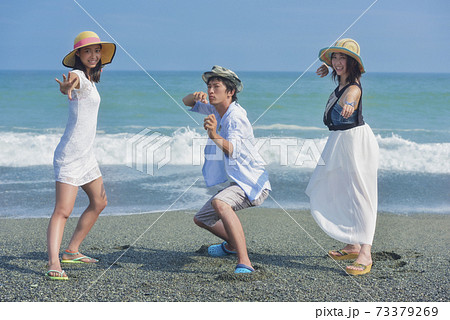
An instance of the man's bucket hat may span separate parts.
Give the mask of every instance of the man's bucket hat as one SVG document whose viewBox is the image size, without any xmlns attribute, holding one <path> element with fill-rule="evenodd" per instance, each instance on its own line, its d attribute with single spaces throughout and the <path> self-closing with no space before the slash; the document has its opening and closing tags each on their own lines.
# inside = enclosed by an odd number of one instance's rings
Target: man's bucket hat
<svg viewBox="0 0 450 320">
<path fill-rule="evenodd" d="M 115 54 L 116 48 L 115 44 L 113 43 L 101 41 L 97 34 L 91 31 L 84 31 L 77 35 L 74 41 L 74 45 L 73 49 L 70 53 L 65 56 L 62 62 L 65 67 L 73 68 L 75 64 L 75 54 L 78 49 L 88 46 L 97 44 L 101 44 L 102 48 L 102 53 L 101 60 L 102 66 L 111 63 Z"/>
<path fill-rule="evenodd" d="M 342 53 L 352 57 L 359 63 L 361 74 L 365 72 L 365 69 L 362 60 L 360 56 L 360 49 L 359 45 L 355 40 L 346 38 L 348 39 L 343 39 L 339 40 L 331 47 L 324 48 L 320 50 L 319 55 L 319 59 L 332 68 L 331 59 L 332 53 Z"/>
<path fill-rule="evenodd" d="M 242 91 L 243 87 L 243 85 L 241 81 L 237 75 L 232 71 L 223 67 L 215 65 L 210 72 L 205 72 L 202 76 L 202 78 L 206 84 L 211 77 L 221 77 L 227 79 L 231 81 L 235 84 L 236 88 L 236 93 Z"/>
</svg>

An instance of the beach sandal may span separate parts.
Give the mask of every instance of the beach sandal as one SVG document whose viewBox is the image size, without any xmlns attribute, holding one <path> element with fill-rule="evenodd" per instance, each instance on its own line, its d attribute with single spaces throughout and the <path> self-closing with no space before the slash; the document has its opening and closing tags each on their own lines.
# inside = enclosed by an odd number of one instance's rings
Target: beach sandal
<svg viewBox="0 0 450 320">
<path fill-rule="evenodd" d="M 84 256 L 80 257 L 72 259 L 65 259 L 61 260 L 61 263 L 97 263 L 99 260 L 92 258 L 88 256 Z M 69 250 L 65 250 L 64 253 L 65 254 L 74 256 L 80 254 L 79 252 L 70 252 Z M 85 259 L 94 260 L 91 262 L 86 262 L 81 260 Z"/>
<path fill-rule="evenodd" d="M 236 253 L 235 251 L 231 251 L 226 249 L 225 246 L 227 243 L 225 240 L 223 243 L 215 245 L 212 245 L 208 247 L 208 254 L 213 257 L 221 257 L 233 254 L 237 254 Z"/>
<path fill-rule="evenodd" d="M 253 268 L 248 266 L 244 264 L 238 264 L 235 269 L 234 273 L 251 273 L 255 271 Z"/>
<path fill-rule="evenodd" d="M 332 259 L 337 260 L 346 260 L 357 259 L 359 253 L 354 253 L 348 252 L 345 250 L 338 250 L 336 251 L 329 251 L 328 254 Z M 340 255 L 336 255 L 336 253 L 338 254 Z"/>
<path fill-rule="evenodd" d="M 372 264 L 367 265 L 363 265 L 355 262 L 350 266 L 352 266 L 363 269 L 361 270 L 350 269 L 348 265 L 346 268 L 346 272 L 349 274 L 354 275 L 361 275 L 369 273 L 371 270 Z"/>
<path fill-rule="evenodd" d="M 50 270 L 46 272 L 45 277 L 51 280 L 67 280 L 69 279 L 64 270 L 60 271 L 56 270 Z M 50 272 L 51 274 L 52 272 L 60 274 L 58 275 L 60 276 L 50 276 Z"/>
</svg>

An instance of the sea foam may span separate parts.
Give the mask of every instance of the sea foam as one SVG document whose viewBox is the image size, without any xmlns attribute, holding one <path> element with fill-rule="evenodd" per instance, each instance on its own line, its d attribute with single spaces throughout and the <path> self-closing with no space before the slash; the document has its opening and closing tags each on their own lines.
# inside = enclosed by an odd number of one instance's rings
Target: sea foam
<svg viewBox="0 0 450 320">
<path fill-rule="evenodd" d="M 170 135 L 158 133 L 157 129 L 148 130 L 145 134 L 140 133 L 144 146 L 139 147 L 130 143 L 140 134 L 119 133 L 111 134 L 98 132 L 95 142 L 95 152 L 98 162 L 102 165 L 127 165 L 130 159 L 129 152 L 148 152 L 150 146 L 154 145 L 158 139 L 164 138 L 164 143 L 153 151 L 153 158 L 160 162 L 165 158 L 164 165 L 201 165 L 204 160 L 203 148 L 207 140 L 206 132 L 187 128 L 180 128 Z M 438 173 L 449 174 L 450 170 L 448 163 L 450 156 L 450 143 L 418 143 L 405 139 L 398 135 L 392 134 L 388 136 L 376 135 L 380 148 L 380 169 L 389 171 L 412 172 Z M 7 132 L 0 132 L 0 166 L 7 167 L 23 167 L 39 165 L 52 165 L 54 151 L 61 137 L 61 133 L 52 131 L 44 133 L 28 132 Z M 254 143 L 255 149 L 266 165 L 271 165 L 296 168 L 314 168 L 320 160 L 320 156 L 327 138 L 309 139 L 294 137 L 271 137 L 258 137 Z M 148 157 L 142 156 L 131 158 L 136 163 L 148 161 Z M 152 133 L 158 138 L 153 139 Z"/>
</svg>

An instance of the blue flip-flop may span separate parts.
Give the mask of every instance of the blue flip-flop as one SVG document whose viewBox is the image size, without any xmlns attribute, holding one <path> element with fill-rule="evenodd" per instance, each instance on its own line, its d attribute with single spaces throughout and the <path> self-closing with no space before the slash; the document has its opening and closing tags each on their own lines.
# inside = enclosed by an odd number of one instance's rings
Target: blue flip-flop
<svg viewBox="0 0 450 320">
<path fill-rule="evenodd" d="M 255 271 L 253 268 L 248 266 L 244 264 L 238 264 L 235 269 L 234 273 L 251 273 Z"/>
<path fill-rule="evenodd" d="M 221 257 L 233 254 L 237 254 L 236 253 L 235 251 L 231 251 L 226 249 L 225 246 L 227 243 L 225 240 L 223 243 L 215 245 L 212 245 L 208 247 L 208 254 L 213 257 Z"/>
</svg>

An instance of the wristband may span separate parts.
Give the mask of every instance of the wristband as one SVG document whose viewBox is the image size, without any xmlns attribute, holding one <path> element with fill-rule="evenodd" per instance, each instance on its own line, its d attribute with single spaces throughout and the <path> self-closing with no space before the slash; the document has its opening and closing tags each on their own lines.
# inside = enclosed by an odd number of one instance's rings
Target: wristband
<svg viewBox="0 0 450 320">
<path fill-rule="evenodd" d="M 351 102 L 345 101 L 345 105 L 349 105 L 350 106 L 355 110 L 355 102 Z"/>
</svg>

